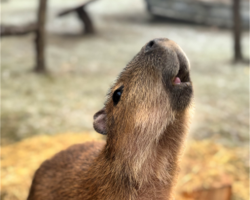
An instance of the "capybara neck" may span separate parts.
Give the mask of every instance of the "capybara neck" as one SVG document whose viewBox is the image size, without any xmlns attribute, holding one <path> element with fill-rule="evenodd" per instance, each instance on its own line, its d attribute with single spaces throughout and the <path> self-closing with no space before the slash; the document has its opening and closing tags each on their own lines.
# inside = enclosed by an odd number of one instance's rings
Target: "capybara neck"
<svg viewBox="0 0 250 200">
<path fill-rule="evenodd" d="M 96 198 L 113 200 L 157 200 L 168 200 L 172 199 L 172 190 L 177 177 L 178 169 L 179 171 L 178 160 L 188 128 L 189 121 L 188 119 L 189 111 L 185 111 L 175 117 L 171 123 L 161 133 L 157 133 L 157 129 L 150 133 L 145 130 L 141 130 L 142 132 L 138 132 L 140 130 L 136 130 L 129 133 L 120 133 L 125 137 L 119 138 L 114 137 L 113 134 L 117 135 L 117 133 L 108 132 L 107 137 L 107 144 L 95 163 L 95 167 L 91 168 L 90 172 L 93 176 L 90 182 L 94 183 L 93 187 L 97 189 Z M 158 139 L 139 138 L 142 135 L 147 135 L 145 134 L 155 135 L 153 136 L 160 135 Z M 101 190 L 97 190 L 100 186 L 104 188 Z"/>
</svg>

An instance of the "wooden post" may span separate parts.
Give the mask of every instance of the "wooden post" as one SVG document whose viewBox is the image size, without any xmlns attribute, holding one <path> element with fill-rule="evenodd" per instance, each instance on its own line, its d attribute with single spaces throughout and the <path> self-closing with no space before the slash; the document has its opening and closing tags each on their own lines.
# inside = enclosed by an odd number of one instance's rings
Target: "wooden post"
<svg viewBox="0 0 250 200">
<path fill-rule="evenodd" d="M 35 39 L 36 58 L 36 65 L 34 69 L 34 71 L 40 73 L 44 73 L 46 72 L 45 53 L 45 38 L 46 36 L 45 31 L 46 13 L 47 0 L 40 0 L 38 12 L 37 29 Z"/>
<path fill-rule="evenodd" d="M 233 27 L 234 45 L 234 62 L 238 62 L 243 60 L 243 58 L 241 48 L 241 24 L 240 7 L 240 0 L 233 0 Z"/>
<path fill-rule="evenodd" d="M 94 33 L 94 28 L 91 20 L 89 16 L 84 9 L 84 7 L 79 7 L 81 8 L 77 8 L 76 11 L 77 15 L 81 21 L 83 26 L 83 33 L 87 34 L 91 34 Z"/>
</svg>

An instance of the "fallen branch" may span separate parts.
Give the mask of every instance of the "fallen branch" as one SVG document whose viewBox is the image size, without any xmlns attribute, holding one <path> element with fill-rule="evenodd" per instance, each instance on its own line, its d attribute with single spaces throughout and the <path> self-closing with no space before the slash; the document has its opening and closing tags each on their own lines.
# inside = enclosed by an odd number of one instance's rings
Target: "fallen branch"
<svg viewBox="0 0 250 200">
<path fill-rule="evenodd" d="M 58 14 L 58 17 L 61 17 L 66 15 L 70 13 L 76 13 L 78 17 L 82 23 L 83 31 L 84 34 L 92 34 L 96 31 L 94 31 L 94 27 L 91 19 L 89 15 L 85 9 L 85 6 L 97 0 L 91 0 L 72 8 L 64 10 Z"/>
<path fill-rule="evenodd" d="M 37 24 L 29 24 L 21 26 L 7 25 L 0 25 L 0 36 L 9 36 L 20 35 L 24 35 L 37 31 Z"/>
<path fill-rule="evenodd" d="M 94 2 L 95 1 L 97 0 L 90 0 L 82 4 L 72 8 L 64 10 L 59 13 L 58 12 L 58 17 L 61 17 L 66 15 L 70 13 L 79 10 L 77 9 L 82 9 L 87 5 L 90 3 Z"/>
</svg>

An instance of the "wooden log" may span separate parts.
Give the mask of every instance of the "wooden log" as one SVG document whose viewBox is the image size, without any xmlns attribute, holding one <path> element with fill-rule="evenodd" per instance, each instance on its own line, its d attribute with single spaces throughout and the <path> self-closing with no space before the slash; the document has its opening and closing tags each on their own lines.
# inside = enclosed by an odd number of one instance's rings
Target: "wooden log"
<svg viewBox="0 0 250 200">
<path fill-rule="evenodd" d="M 0 35 L 3 36 L 12 36 L 16 35 L 19 36 L 28 34 L 36 31 L 37 29 L 37 24 L 29 24 L 21 26 L 5 25 L 1 24 L 3 25 L 0 25 Z"/>
<path fill-rule="evenodd" d="M 78 17 L 81 21 L 83 26 L 83 33 L 88 34 L 92 34 L 94 33 L 94 29 L 93 24 L 89 16 L 85 10 L 83 9 L 85 8 L 78 8 L 76 11 Z"/>
<path fill-rule="evenodd" d="M 66 15 L 72 12 L 76 12 L 78 9 L 83 8 L 88 5 L 88 4 L 97 1 L 95 0 L 90 0 L 86 2 L 75 7 L 64 10 L 62 12 L 58 13 L 58 16 L 61 17 Z"/>
<path fill-rule="evenodd" d="M 75 12 L 82 23 L 83 29 L 83 33 L 86 34 L 93 34 L 94 32 L 94 27 L 91 19 L 89 15 L 85 9 L 85 6 L 97 0 L 91 0 L 72 8 L 68 9 L 65 10 L 59 13 L 58 16 L 61 17 L 73 12 Z"/>
<path fill-rule="evenodd" d="M 241 48 L 241 35 L 242 29 L 241 24 L 240 7 L 240 0 L 233 0 L 233 29 L 234 47 L 234 62 L 239 62 L 243 61 L 243 58 Z"/>
<path fill-rule="evenodd" d="M 40 0 L 40 2 L 38 10 L 38 18 L 36 36 L 35 40 L 36 58 L 36 65 L 34 69 L 34 71 L 40 73 L 44 73 L 46 72 L 45 55 L 45 44 L 46 36 L 45 32 L 46 14 L 47 0 Z"/>
</svg>

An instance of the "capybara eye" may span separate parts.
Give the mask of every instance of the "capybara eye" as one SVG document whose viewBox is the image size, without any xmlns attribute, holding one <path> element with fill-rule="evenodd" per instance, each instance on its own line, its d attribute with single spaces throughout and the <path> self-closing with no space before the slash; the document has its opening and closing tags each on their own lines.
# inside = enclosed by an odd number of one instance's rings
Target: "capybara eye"
<svg viewBox="0 0 250 200">
<path fill-rule="evenodd" d="M 118 88 L 113 94 L 112 98 L 115 106 L 116 105 L 117 105 L 120 100 L 123 90 L 123 86 L 119 88 Z"/>
</svg>

